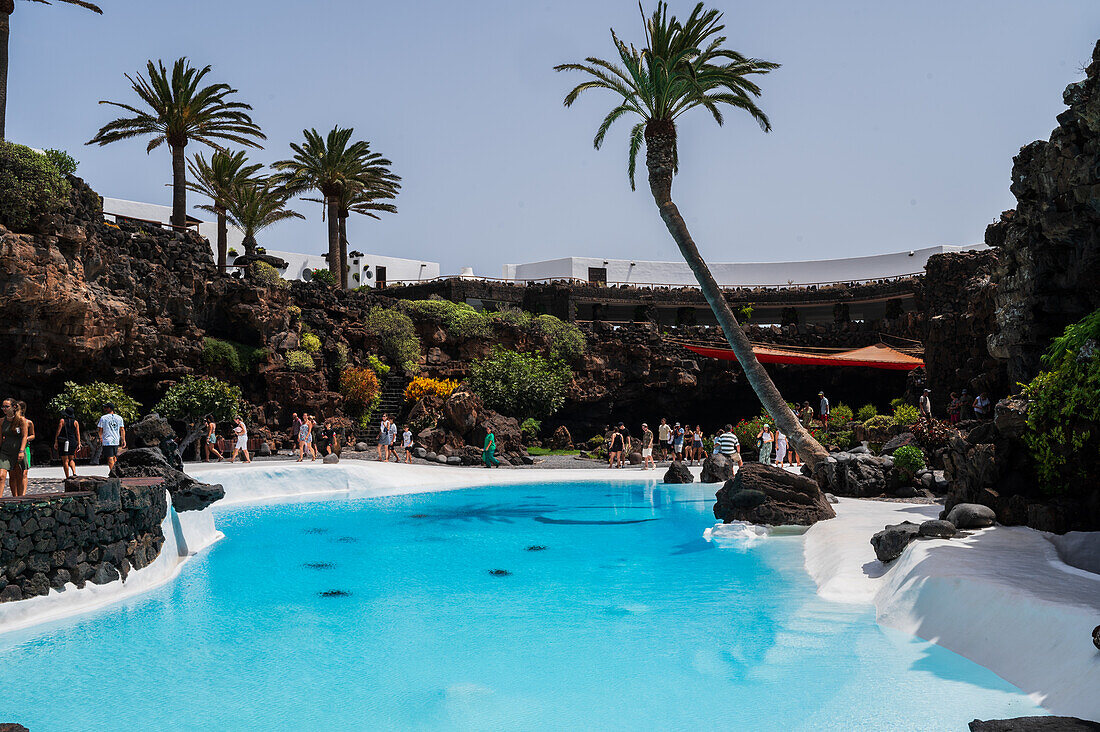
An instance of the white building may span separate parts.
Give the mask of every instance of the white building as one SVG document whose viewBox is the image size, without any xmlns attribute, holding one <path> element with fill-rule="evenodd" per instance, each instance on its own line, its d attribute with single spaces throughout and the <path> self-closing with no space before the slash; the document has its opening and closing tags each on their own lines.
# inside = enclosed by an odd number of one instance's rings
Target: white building
<svg viewBox="0 0 1100 732">
<path fill-rule="evenodd" d="M 382 288 L 395 282 L 414 282 L 439 277 L 441 266 L 437 263 L 364 253 L 360 256 L 348 256 L 349 286 L 353 288 L 364 285 Z M 171 218 L 172 207 L 103 197 L 103 215 L 109 219 L 125 218 L 163 225 L 167 225 Z M 267 249 L 266 253 L 286 261 L 288 266 L 280 272 L 285 279 L 308 280 L 312 270 L 329 268 L 325 256 Z M 217 224 L 188 216 L 188 223 L 210 242 L 212 251 L 216 250 Z M 230 224 L 228 228 L 227 245 L 230 251 L 243 256 L 243 232 Z"/>
<path fill-rule="evenodd" d="M 745 263 L 708 263 L 711 271 L 719 285 L 726 288 L 763 286 L 775 287 L 858 282 L 900 278 L 909 275 L 922 274 L 929 256 L 946 252 L 968 251 L 986 248 L 984 244 L 972 246 L 939 246 L 889 254 L 821 260 Z M 506 264 L 503 268 L 503 279 L 514 282 L 559 280 L 563 279 L 610 284 L 628 284 L 642 286 L 697 286 L 697 282 L 687 263 L 575 257 L 520 264 Z"/>
</svg>

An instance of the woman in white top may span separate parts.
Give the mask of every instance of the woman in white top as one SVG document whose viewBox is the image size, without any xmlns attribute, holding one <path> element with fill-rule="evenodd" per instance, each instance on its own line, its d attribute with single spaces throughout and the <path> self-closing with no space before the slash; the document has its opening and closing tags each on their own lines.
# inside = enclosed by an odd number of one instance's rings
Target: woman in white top
<svg viewBox="0 0 1100 732">
<path fill-rule="evenodd" d="M 776 447 L 775 456 L 775 463 L 782 468 L 786 463 L 788 448 L 788 439 L 786 435 L 780 431 L 778 426 L 775 432 L 775 443 Z"/>
<path fill-rule="evenodd" d="M 236 440 L 230 462 L 235 462 L 238 452 L 242 455 L 244 462 L 249 463 L 251 462 L 247 447 L 248 441 L 247 429 L 243 421 L 239 415 L 234 418 L 235 425 L 234 430 Z"/>
<path fill-rule="evenodd" d="M 759 454 L 759 462 L 768 465 L 772 464 L 774 444 L 774 436 L 766 422 L 757 436 L 760 445 Z"/>
</svg>

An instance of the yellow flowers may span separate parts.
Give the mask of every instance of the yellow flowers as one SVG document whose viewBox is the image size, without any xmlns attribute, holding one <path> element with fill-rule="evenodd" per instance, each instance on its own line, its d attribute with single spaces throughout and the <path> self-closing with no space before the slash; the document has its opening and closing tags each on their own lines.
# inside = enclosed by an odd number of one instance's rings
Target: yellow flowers
<svg viewBox="0 0 1100 732">
<path fill-rule="evenodd" d="M 404 392 L 405 402 L 416 403 L 425 396 L 433 394 L 445 398 L 451 395 L 459 385 L 459 381 L 446 379 L 441 380 L 425 377 L 417 377 L 410 382 Z"/>
</svg>

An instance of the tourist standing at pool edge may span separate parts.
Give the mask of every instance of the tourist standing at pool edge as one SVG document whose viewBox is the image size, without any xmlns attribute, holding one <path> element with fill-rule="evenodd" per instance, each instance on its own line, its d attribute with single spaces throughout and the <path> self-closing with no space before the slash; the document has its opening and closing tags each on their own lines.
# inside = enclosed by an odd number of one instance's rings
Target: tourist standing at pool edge
<svg viewBox="0 0 1100 732">
<path fill-rule="evenodd" d="M 657 438 L 660 445 L 661 451 L 660 459 L 663 461 L 667 458 L 668 447 L 671 442 L 671 431 L 666 418 L 661 418 L 658 430 Z"/>
<path fill-rule="evenodd" d="M 234 431 L 236 439 L 232 454 L 230 458 L 230 463 L 234 462 L 239 451 L 242 456 L 244 462 L 251 463 L 247 445 L 248 439 L 247 429 L 242 419 L 239 415 L 234 417 L 235 426 Z"/>
<path fill-rule="evenodd" d="M 770 424 L 764 423 L 761 430 L 757 436 L 759 448 L 759 456 L 758 460 L 761 464 L 770 465 L 772 464 L 774 445 L 774 436 L 770 429 Z"/>
<path fill-rule="evenodd" d="M 59 421 L 58 428 L 55 434 L 54 447 L 60 457 L 65 478 L 75 476 L 75 455 L 82 445 L 79 422 L 75 418 L 75 413 L 71 406 L 64 409 L 63 415 Z"/>
<path fill-rule="evenodd" d="M 407 424 L 402 431 L 402 448 L 404 452 L 405 462 L 411 465 L 412 434 L 410 429 Z"/>
<path fill-rule="evenodd" d="M 488 428 L 484 443 L 482 458 L 486 468 L 500 467 L 500 463 L 495 456 L 496 445 L 495 436 L 491 428 Z"/>
<path fill-rule="evenodd" d="M 641 453 L 643 460 L 643 470 L 655 469 L 655 464 L 653 458 L 653 449 L 654 435 L 645 422 L 641 426 L 642 431 L 641 442 Z"/>
<path fill-rule="evenodd" d="M 827 425 L 830 413 L 830 403 L 822 390 L 818 395 L 820 399 L 819 413 L 822 425 Z"/>
<path fill-rule="evenodd" d="M 123 418 L 115 413 L 115 406 L 110 401 L 104 405 L 105 412 L 99 420 L 97 426 L 100 442 L 102 447 L 101 458 L 106 458 L 109 469 L 113 469 L 120 449 L 126 449 L 125 426 Z"/>
<path fill-rule="evenodd" d="M 0 405 L 3 417 L 0 421 L 0 496 L 2 496 L 5 481 L 9 482 L 9 488 L 13 497 L 23 495 L 22 487 L 25 468 L 25 451 L 27 443 L 27 431 L 26 420 L 22 415 L 15 400 L 7 398 Z"/>
</svg>

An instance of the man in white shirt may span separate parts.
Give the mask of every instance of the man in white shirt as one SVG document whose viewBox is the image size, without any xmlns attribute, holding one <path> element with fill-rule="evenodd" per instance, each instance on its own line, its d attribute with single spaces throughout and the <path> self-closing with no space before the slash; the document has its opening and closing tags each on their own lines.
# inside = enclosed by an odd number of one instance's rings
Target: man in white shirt
<svg viewBox="0 0 1100 732">
<path fill-rule="evenodd" d="M 121 416 L 117 415 L 113 403 L 108 402 L 104 406 L 105 412 L 98 421 L 98 432 L 102 448 L 102 457 L 106 458 L 109 468 L 113 470 L 119 450 L 126 448 L 126 443 L 124 421 Z"/>
<path fill-rule="evenodd" d="M 660 458 L 663 462 L 667 457 L 668 446 L 671 442 L 671 430 L 665 418 L 662 418 L 659 425 L 658 432 L 658 441 L 660 445 Z"/>
<path fill-rule="evenodd" d="M 823 391 L 821 391 L 818 396 L 820 397 L 820 404 L 819 411 L 820 419 L 823 425 L 827 425 L 830 413 L 830 404 Z"/>
<path fill-rule="evenodd" d="M 919 409 L 921 417 L 929 421 L 932 417 L 932 409 L 930 396 L 931 394 L 931 389 L 925 388 L 919 400 Z"/>
</svg>

